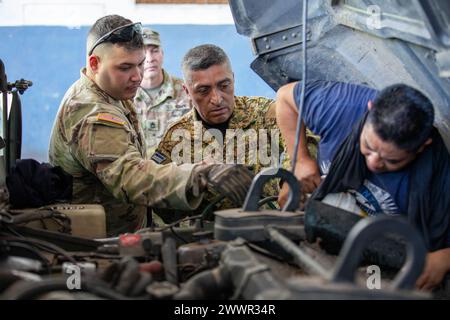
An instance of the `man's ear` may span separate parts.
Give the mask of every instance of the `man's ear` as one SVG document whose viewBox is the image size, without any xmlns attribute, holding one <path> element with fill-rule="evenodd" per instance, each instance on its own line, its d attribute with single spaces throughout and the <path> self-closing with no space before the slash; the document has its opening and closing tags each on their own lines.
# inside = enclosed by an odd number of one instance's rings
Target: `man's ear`
<svg viewBox="0 0 450 320">
<path fill-rule="evenodd" d="M 428 138 L 418 150 L 417 153 L 421 153 L 425 148 L 427 146 L 431 144 L 432 142 L 432 138 Z"/>
<path fill-rule="evenodd" d="M 371 110 L 373 106 L 373 103 L 370 99 L 368 102 L 368 110 Z"/>
<path fill-rule="evenodd" d="M 190 97 L 189 91 L 186 85 L 185 86 L 184 82 L 182 86 L 184 91 L 191 101 L 191 95 Z"/>
<path fill-rule="evenodd" d="M 92 71 L 95 73 L 98 71 L 100 62 L 100 58 L 99 57 L 95 55 L 90 55 L 88 59 L 89 65 Z"/>
</svg>

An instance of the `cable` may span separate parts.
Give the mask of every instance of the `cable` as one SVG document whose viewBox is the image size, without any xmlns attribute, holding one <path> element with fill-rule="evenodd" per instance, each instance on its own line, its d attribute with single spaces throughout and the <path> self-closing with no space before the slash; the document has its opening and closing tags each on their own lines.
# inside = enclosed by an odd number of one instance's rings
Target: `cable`
<svg viewBox="0 0 450 320">
<path fill-rule="evenodd" d="M 183 238 L 175 231 L 173 225 L 172 227 L 171 225 L 170 230 L 175 237 L 180 240 L 184 243 L 186 244 L 189 242 Z"/>
<path fill-rule="evenodd" d="M 160 232 L 169 229 L 171 229 L 178 224 L 185 221 L 200 219 L 203 221 L 214 206 L 221 201 L 226 198 L 226 195 L 219 195 L 210 202 L 205 208 L 202 212 L 201 214 L 193 216 L 185 217 L 165 226 L 162 227 L 155 230 Z M 154 231 L 150 228 L 144 228 L 137 231 L 135 232 L 137 233 L 141 233 L 149 231 Z M 105 241 L 105 242 L 110 239 L 100 239 L 101 241 Z M 173 229 L 172 232 L 174 232 Z"/>
<path fill-rule="evenodd" d="M 37 244 L 34 244 L 35 247 L 39 249 L 56 255 L 59 254 L 57 250 L 52 249 L 52 248 Z M 31 238 L 28 238 L 19 233 L 15 230 L 10 227 L 7 227 L 8 231 L 22 240 L 26 240 Z M 0 235 L 8 237 L 12 235 L 2 232 L 0 232 Z M 8 241 L 15 241 L 13 240 L 5 240 Z"/>
<path fill-rule="evenodd" d="M 227 197 L 225 196 L 227 195 L 218 195 L 218 196 L 214 198 L 211 202 L 211 203 L 208 204 L 203 211 L 202 210 L 201 217 L 202 221 L 206 219 L 207 216 L 210 212 L 213 207 Z"/>
<path fill-rule="evenodd" d="M 161 231 L 160 232 L 174 227 L 178 224 L 185 221 L 194 220 L 201 218 L 201 214 L 193 216 L 183 218 L 176 221 L 161 228 L 157 231 Z"/>
<path fill-rule="evenodd" d="M 271 209 L 277 210 L 276 205 L 275 207 L 272 203 L 273 201 L 277 201 L 278 197 L 279 196 L 269 196 L 262 199 L 258 202 L 258 207 L 260 207 L 264 205 L 264 204 L 268 204 Z"/>
<path fill-rule="evenodd" d="M 303 53 L 302 62 L 302 76 L 301 91 L 301 95 L 299 109 L 297 126 L 296 131 L 296 140 L 294 149 L 294 153 L 292 161 L 292 173 L 295 174 L 295 170 L 297 162 L 297 154 L 299 146 L 300 138 L 300 130 L 303 117 L 303 109 L 305 93 L 305 89 L 307 73 L 307 59 L 306 46 L 307 38 L 306 40 L 307 18 L 307 0 L 303 0 L 303 7 L 302 18 L 303 22 L 302 35 L 302 49 Z"/>
<path fill-rule="evenodd" d="M 269 258 L 276 260 L 280 262 L 286 263 L 285 259 L 269 251 L 254 244 L 255 243 L 246 242 L 245 245 L 251 249 L 251 250 L 256 252 Z"/>
<path fill-rule="evenodd" d="M 146 232 L 151 231 L 161 232 L 176 226 L 178 224 L 185 221 L 194 220 L 201 218 L 201 214 L 198 215 L 185 217 L 174 222 L 170 224 L 164 226 L 160 228 L 156 228 L 154 231 L 152 228 L 144 228 L 136 231 L 135 233 L 138 234 Z M 104 239 L 96 239 L 96 241 L 100 240 L 100 242 L 102 242 L 106 243 L 111 241 L 112 242 L 116 240 L 118 240 L 118 238 L 108 238 Z"/>
<path fill-rule="evenodd" d="M 59 254 L 65 257 L 71 262 L 77 266 L 77 262 L 68 252 L 61 248 L 49 242 L 32 238 L 23 238 L 11 236 L 1 237 L 0 239 L 8 241 L 21 242 L 29 243 L 41 248 L 41 249 L 47 251 L 49 251 L 44 249 L 51 249 L 58 254 Z M 42 249 L 43 246 L 45 248 L 43 249 Z"/>
<path fill-rule="evenodd" d="M 24 238 L 24 236 L 9 226 L 5 226 L 6 229 L 12 234 L 21 238 Z"/>
<path fill-rule="evenodd" d="M 33 254 L 42 262 L 48 273 L 52 272 L 51 271 L 51 264 L 49 260 L 45 257 L 37 250 L 33 247 L 29 245 L 23 243 L 9 242 L 8 241 L 8 246 L 27 250 L 29 251 Z"/>
</svg>

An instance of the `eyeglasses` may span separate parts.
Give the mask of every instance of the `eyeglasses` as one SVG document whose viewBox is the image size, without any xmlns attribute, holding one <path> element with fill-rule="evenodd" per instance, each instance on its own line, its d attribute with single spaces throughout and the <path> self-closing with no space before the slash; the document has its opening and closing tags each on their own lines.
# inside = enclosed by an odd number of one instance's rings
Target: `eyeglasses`
<svg viewBox="0 0 450 320">
<path fill-rule="evenodd" d="M 99 45 L 105 42 L 117 43 L 120 42 L 126 42 L 130 41 L 138 34 L 142 35 L 142 24 L 139 22 L 135 23 L 132 23 L 121 26 L 112 30 L 101 37 L 94 43 L 93 47 L 89 50 L 88 57 L 92 54 L 95 48 Z"/>
</svg>

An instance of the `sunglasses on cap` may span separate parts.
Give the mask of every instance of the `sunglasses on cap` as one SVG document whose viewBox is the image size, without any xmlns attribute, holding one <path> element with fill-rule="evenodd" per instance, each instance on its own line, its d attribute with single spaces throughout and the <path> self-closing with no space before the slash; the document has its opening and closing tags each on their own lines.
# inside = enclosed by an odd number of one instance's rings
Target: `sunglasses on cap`
<svg viewBox="0 0 450 320">
<path fill-rule="evenodd" d="M 101 44 L 107 42 L 115 43 L 132 41 L 131 40 L 135 37 L 136 33 L 142 35 L 142 24 L 139 22 L 135 23 L 132 23 L 121 26 L 112 30 L 101 37 L 94 43 L 93 47 L 89 50 L 88 56 L 90 56 L 93 52 L 96 47 Z"/>
</svg>

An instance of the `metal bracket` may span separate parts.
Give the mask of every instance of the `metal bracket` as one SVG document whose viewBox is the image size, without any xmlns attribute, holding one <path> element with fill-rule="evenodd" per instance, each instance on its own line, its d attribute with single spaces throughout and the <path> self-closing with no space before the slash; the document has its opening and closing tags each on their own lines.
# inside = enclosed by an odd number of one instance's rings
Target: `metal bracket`
<svg viewBox="0 0 450 320">
<path fill-rule="evenodd" d="M 274 178 L 280 178 L 286 182 L 289 186 L 289 193 L 288 200 L 286 204 L 281 211 L 295 211 L 298 207 L 300 200 L 300 194 L 301 188 L 300 184 L 295 176 L 290 172 L 284 169 L 280 168 L 268 168 L 263 170 L 258 174 L 254 178 L 246 197 L 243 207 L 243 211 L 249 211 L 247 212 L 255 211 L 259 211 L 258 203 L 260 199 L 265 183 L 270 180 Z"/>
<path fill-rule="evenodd" d="M 252 45 L 254 54 L 258 56 L 266 54 L 296 45 L 301 44 L 303 40 L 302 37 L 302 24 L 294 26 L 271 33 L 269 33 L 253 38 L 252 39 Z M 307 37 L 306 41 L 309 41 L 311 37 L 311 32 L 308 28 L 307 33 Z"/>
<path fill-rule="evenodd" d="M 439 69 L 439 76 L 444 78 L 450 78 L 450 50 L 443 50 L 445 51 L 438 52 L 436 55 L 436 62 Z"/>
<path fill-rule="evenodd" d="M 425 257 L 427 252 L 421 237 L 405 220 L 395 217 L 379 216 L 381 217 L 371 217 L 363 219 L 354 226 L 349 233 L 341 251 L 332 276 L 330 281 L 339 282 L 347 282 L 354 283 L 355 273 L 358 267 L 362 257 L 363 251 L 373 240 L 385 234 L 389 233 L 398 235 L 404 238 L 406 243 L 406 258 L 404 264 L 391 284 L 391 288 L 396 289 L 413 289 L 416 281 L 423 269 L 425 264 Z"/>
</svg>

